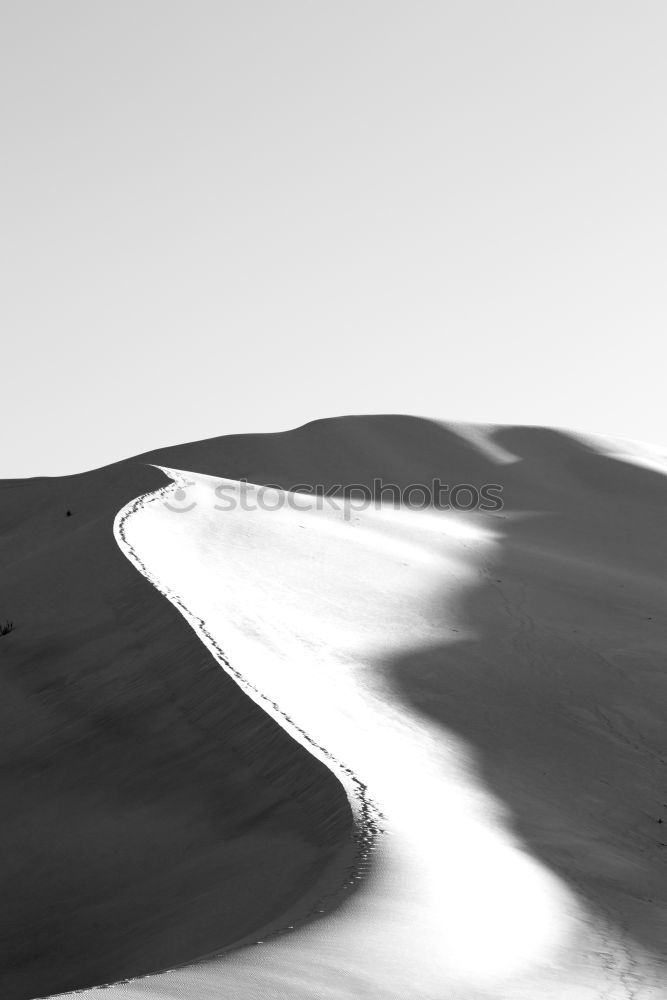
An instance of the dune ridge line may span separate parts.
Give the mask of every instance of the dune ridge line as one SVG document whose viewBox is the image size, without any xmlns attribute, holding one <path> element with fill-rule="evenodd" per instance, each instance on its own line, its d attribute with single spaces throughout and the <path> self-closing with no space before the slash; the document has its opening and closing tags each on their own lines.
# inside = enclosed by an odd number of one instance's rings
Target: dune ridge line
<svg viewBox="0 0 667 1000">
<path fill-rule="evenodd" d="M 163 501 L 185 483 L 185 476 L 180 472 L 160 466 L 155 466 L 172 481 L 160 489 L 140 495 L 120 510 L 115 518 L 113 528 L 115 538 L 122 552 L 142 575 L 177 608 L 218 663 L 250 698 L 279 723 L 289 735 L 325 764 L 340 781 L 345 791 L 353 813 L 357 856 L 345 882 L 325 895 L 297 922 L 300 926 L 326 910 L 339 899 L 342 892 L 354 888 L 367 872 L 370 864 L 370 857 L 382 828 L 383 815 L 369 794 L 367 786 L 351 769 L 315 740 L 272 700 L 248 680 L 240 670 L 233 666 L 228 657 L 207 627 L 205 620 L 194 614 L 174 591 L 162 583 L 153 572 L 148 569 L 127 537 L 126 526 L 129 520 L 148 504 Z M 292 929 L 294 922 L 283 929 L 270 932 L 272 937 Z M 141 976 L 121 981 L 128 982 L 145 977 Z"/>
</svg>

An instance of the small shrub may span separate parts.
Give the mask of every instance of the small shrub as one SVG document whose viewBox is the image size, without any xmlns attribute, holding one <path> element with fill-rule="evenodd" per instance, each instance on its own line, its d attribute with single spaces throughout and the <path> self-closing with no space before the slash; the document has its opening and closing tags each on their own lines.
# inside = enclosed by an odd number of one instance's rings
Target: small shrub
<svg viewBox="0 0 667 1000">
<path fill-rule="evenodd" d="M 13 630 L 14 626 L 13 622 L 9 621 L 5 621 L 4 623 L 0 624 L 0 636 L 4 636 Z"/>
</svg>

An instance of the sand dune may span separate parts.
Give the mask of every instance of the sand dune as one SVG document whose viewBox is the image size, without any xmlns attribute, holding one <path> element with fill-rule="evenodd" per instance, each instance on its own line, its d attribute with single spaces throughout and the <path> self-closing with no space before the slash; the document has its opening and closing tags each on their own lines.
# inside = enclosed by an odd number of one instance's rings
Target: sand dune
<svg viewBox="0 0 667 1000">
<path fill-rule="evenodd" d="M 359 828 L 367 821 L 358 782 L 367 787 L 380 831 L 363 872 L 351 862 L 320 865 L 320 886 L 303 880 L 291 914 L 273 912 L 273 926 L 297 928 L 277 937 L 265 934 L 266 918 L 254 926 L 263 942 L 214 960 L 116 987 L 118 997 L 383 997 L 654 997 L 667 996 L 664 956 L 667 879 L 664 844 L 667 677 L 665 673 L 665 554 L 663 516 L 667 485 L 658 457 L 613 442 L 580 440 L 547 430 L 456 428 L 405 417 L 328 420 L 288 434 L 203 442 L 146 457 L 187 477 L 186 494 L 154 497 L 131 507 L 122 546 L 178 605 L 231 684 L 298 749 L 298 760 L 320 767 L 317 779 L 345 788 Z M 345 516 L 330 510 L 219 511 L 212 502 L 220 475 L 262 483 L 372 483 L 375 475 L 404 486 L 440 475 L 446 482 L 503 483 L 506 507 L 496 514 L 370 510 Z M 326 897 L 352 875 L 357 888 L 333 899 Z M 319 895 L 324 896 L 323 915 L 309 920 Z"/>
</svg>

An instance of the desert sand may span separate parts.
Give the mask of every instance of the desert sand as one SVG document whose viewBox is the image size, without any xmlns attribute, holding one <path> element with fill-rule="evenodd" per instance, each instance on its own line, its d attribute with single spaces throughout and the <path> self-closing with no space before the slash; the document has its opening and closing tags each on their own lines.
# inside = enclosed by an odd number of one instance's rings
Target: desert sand
<svg viewBox="0 0 667 1000">
<path fill-rule="evenodd" d="M 212 699 L 224 689 L 226 727 L 217 740 L 223 756 L 248 711 L 261 729 L 256 766 L 285 809 L 296 801 L 312 825 L 311 873 L 304 863 L 305 838 L 282 839 L 297 873 L 268 862 L 242 900 L 241 876 L 218 910 L 227 922 L 213 928 L 225 878 L 212 883 L 205 907 L 183 868 L 165 909 L 160 872 L 140 886 L 157 925 L 152 932 L 128 904 L 134 950 L 113 953 L 100 933 L 99 971 L 116 963 L 115 979 L 149 972 L 177 941 L 182 952 L 163 968 L 245 940 L 248 946 L 214 959 L 114 987 L 119 998 L 401 997 L 667 997 L 664 945 L 667 901 L 665 757 L 665 556 L 663 513 L 667 491 L 662 454 L 625 442 L 581 438 L 546 429 L 461 427 L 402 417 L 362 417 L 320 422 L 287 434 L 211 440 L 142 457 L 164 468 L 173 485 L 157 489 L 157 469 L 140 472 L 151 483 L 131 494 L 130 463 L 97 472 L 118 484 L 99 519 L 116 503 L 115 538 L 142 596 L 134 615 L 161 614 L 186 650 L 199 646 L 209 685 L 199 711 L 220 712 Z M 500 512 L 310 509 L 287 506 L 284 492 L 296 483 L 371 483 L 376 475 L 400 485 L 431 481 L 503 484 L 505 506 Z M 178 737 L 152 690 L 161 668 L 142 673 L 162 628 L 153 628 L 135 644 L 133 686 L 117 715 L 129 713 L 149 745 Z M 241 479 L 272 484 L 276 510 L 217 510 L 220 486 L 233 497 Z M 125 807 L 127 870 L 142 883 L 141 821 Z M 162 639 L 163 656 L 181 684 L 170 703 L 176 718 L 197 674 L 188 661 L 174 664 L 169 640 Z M 138 774 L 160 778 L 165 798 L 177 785 L 179 746 L 172 761 L 139 760 Z M 37 960 L 25 962 L 24 988 L 59 969 L 56 935 Z M 110 559 L 114 572 L 79 598 L 125 590 L 127 575 Z M 88 805 L 93 818 L 108 799 L 113 767 L 104 759 L 99 797 Z M 61 862 L 52 905 L 71 891 L 73 862 Z M 112 656 L 101 680 L 94 669 L 90 689 L 115 697 Z M 90 731 L 85 753 L 94 752 L 100 738 L 87 699 L 81 699 Z M 157 809 L 149 812 L 144 833 L 164 850 Z M 245 789 L 247 775 L 226 758 L 220 771 Z M 256 825 L 252 816 L 236 845 L 252 853 Z M 293 895 L 277 902 L 270 889 L 283 876 Z M 113 883 L 116 832 L 107 837 L 109 882 Z M 93 976 L 96 956 L 86 948 L 79 966 Z M 97 906 L 115 896 L 109 883 L 98 887 Z M 33 824 L 36 855 L 49 839 Z M 36 738 L 30 742 L 35 770 L 43 750 Z M 193 816 L 182 802 L 183 839 Z M 103 823 L 82 841 L 100 843 Z M 248 902 L 244 935 L 236 914 Z M 213 789 L 196 786 L 203 802 Z"/>
</svg>

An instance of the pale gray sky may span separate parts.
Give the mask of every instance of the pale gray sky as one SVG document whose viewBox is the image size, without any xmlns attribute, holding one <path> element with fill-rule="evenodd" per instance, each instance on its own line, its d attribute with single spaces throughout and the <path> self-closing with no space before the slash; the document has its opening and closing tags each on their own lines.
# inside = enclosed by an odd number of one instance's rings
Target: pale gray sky
<svg viewBox="0 0 667 1000">
<path fill-rule="evenodd" d="M 667 412 L 663 391 L 667 317 L 667 6 L 664 1 L 552 0 L 431 2 L 156 0 L 4 0 L 0 8 L 2 379 L 0 477 L 82 471 L 156 446 L 232 432 L 284 429 L 313 418 L 351 412 L 407 412 L 450 419 L 565 425 L 667 444 Z"/>
</svg>

